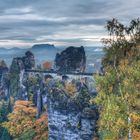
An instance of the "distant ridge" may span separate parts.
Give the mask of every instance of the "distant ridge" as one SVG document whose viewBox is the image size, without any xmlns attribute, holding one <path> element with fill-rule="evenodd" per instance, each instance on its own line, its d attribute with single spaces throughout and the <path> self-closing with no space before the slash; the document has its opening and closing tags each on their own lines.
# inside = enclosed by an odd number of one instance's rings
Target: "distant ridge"
<svg viewBox="0 0 140 140">
<path fill-rule="evenodd" d="M 52 44 L 34 44 L 36 45 L 32 46 L 31 50 L 32 48 L 32 50 L 45 49 L 56 49 L 54 45 Z"/>
<path fill-rule="evenodd" d="M 0 51 L 7 51 L 14 50 L 15 51 L 26 50 L 26 48 L 20 48 L 16 47 L 8 48 L 0 47 Z"/>
<path fill-rule="evenodd" d="M 56 49 L 56 47 L 52 44 L 34 44 L 36 45 L 31 46 L 33 47 L 27 48 L 14 47 L 10 48 L 0 47 L 0 50 L 4 50 L 2 51 L 9 50 L 24 50 L 22 49 L 27 50 L 32 49 L 30 50 L 34 49 L 32 50 L 37 49 Z"/>
</svg>

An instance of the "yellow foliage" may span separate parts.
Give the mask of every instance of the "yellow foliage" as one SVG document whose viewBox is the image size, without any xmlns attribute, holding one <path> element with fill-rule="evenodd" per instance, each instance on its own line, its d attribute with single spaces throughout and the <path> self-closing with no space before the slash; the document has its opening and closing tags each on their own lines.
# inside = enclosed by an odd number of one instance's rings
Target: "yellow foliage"
<svg viewBox="0 0 140 140">
<path fill-rule="evenodd" d="M 128 139 L 128 134 L 131 130 L 132 140 L 140 140 L 140 37 L 139 33 L 140 27 L 140 19 L 132 20 L 129 26 L 126 26 L 119 22 L 115 19 L 112 19 L 112 21 L 108 21 L 106 27 L 109 33 L 110 37 L 109 39 L 104 39 L 103 42 L 107 48 L 104 48 L 105 54 L 102 62 L 104 69 L 104 76 L 95 76 L 95 80 L 98 93 L 95 99 L 92 99 L 91 102 L 96 103 L 100 106 L 100 114 L 98 122 L 99 130 L 99 134 L 101 139 L 110 140 L 120 140 Z M 126 36 L 129 36 L 131 39 L 127 40 Z M 131 42 L 135 42 L 134 44 Z"/>
<path fill-rule="evenodd" d="M 16 101 L 15 104 L 13 112 L 8 115 L 8 121 L 3 123 L 2 126 L 6 128 L 8 128 L 7 129 L 12 137 L 14 138 L 18 138 L 20 136 L 25 132 L 31 129 L 33 129 L 35 132 L 34 140 L 43 140 L 42 138 L 44 135 L 47 140 L 48 134 L 48 121 L 47 116 L 46 114 L 42 115 L 39 119 L 36 119 L 36 115 L 37 111 L 36 107 L 34 107 L 32 103 L 28 101 L 24 101 L 18 100 L 20 101 Z"/>
<path fill-rule="evenodd" d="M 136 113 L 132 113 L 131 112 L 130 117 L 133 123 L 137 123 L 136 124 L 140 122 L 140 115 Z"/>
<path fill-rule="evenodd" d="M 70 82 L 65 84 L 65 89 L 68 94 L 72 96 L 77 92 L 77 90 L 76 85 Z"/>
<path fill-rule="evenodd" d="M 131 122 L 132 136 L 133 139 L 136 140 L 140 140 L 140 114 L 136 113 L 132 113 L 130 114 Z"/>
</svg>

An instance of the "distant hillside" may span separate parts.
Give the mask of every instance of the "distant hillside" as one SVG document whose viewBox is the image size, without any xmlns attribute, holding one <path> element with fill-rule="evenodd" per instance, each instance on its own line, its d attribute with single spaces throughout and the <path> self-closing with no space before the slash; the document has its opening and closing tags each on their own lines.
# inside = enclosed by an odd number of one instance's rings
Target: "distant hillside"
<svg viewBox="0 0 140 140">
<path fill-rule="evenodd" d="M 36 65 L 41 64 L 42 64 L 47 61 L 52 62 L 54 62 L 56 54 L 61 52 L 67 48 L 63 46 L 59 47 L 57 46 L 56 48 L 54 45 L 46 44 L 35 44 L 35 45 L 29 48 L 20 48 L 14 47 L 9 49 L 5 48 L 4 47 L 0 48 L 0 59 L 6 60 L 5 61 L 5 63 L 9 66 L 10 66 L 13 58 L 16 57 L 20 57 L 24 56 L 24 55 L 26 51 L 30 51 L 34 54 L 36 63 Z M 100 69 L 101 65 L 101 58 L 103 58 L 104 54 L 104 53 L 101 46 L 96 46 L 92 47 L 84 47 L 86 55 L 86 62 L 87 60 L 86 67 L 86 72 L 95 72 L 95 71 Z"/>
<path fill-rule="evenodd" d="M 38 44 L 34 45 L 31 49 L 32 50 L 44 49 L 47 50 L 45 49 L 49 50 L 47 49 L 51 50 L 49 49 L 53 50 L 56 49 L 54 45 L 48 44 Z"/>
<path fill-rule="evenodd" d="M 13 58 L 16 57 L 23 56 L 26 51 L 30 51 L 35 55 L 36 63 L 39 64 L 40 64 L 46 61 L 53 61 L 55 59 L 56 53 L 60 52 L 62 49 L 59 48 L 59 49 L 54 46 L 55 45 L 47 44 L 36 44 L 31 47 L 29 48 L 22 48 L 18 47 L 20 48 L 15 47 L 11 48 L 7 48 L 1 47 L 0 50 L 0 59 L 4 59 L 7 65 L 10 66 Z"/>
</svg>

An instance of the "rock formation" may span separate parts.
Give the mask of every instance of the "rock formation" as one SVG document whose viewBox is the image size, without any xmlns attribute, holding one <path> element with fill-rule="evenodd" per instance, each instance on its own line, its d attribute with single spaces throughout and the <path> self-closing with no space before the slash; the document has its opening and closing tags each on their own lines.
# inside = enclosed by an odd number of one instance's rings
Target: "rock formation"
<svg viewBox="0 0 140 140">
<path fill-rule="evenodd" d="M 56 49 L 54 45 L 48 44 L 37 44 L 33 46 L 32 49 L 33 50 L 38 50 L 42 49 L 46 50 L 47 49 L 51 50 Z"/>
<path fill-rule="evenodd" d="M 21 59 L 23 59 L 24 67 L 24 69 L 33 69 L 31 68 L 35 67 L 35 61 L 33 53 L 32 53 L 29 51 L 28 50 L 25 54 L 25 56 Z"/>
<path fill-rule="evenodd" d="M 33 69 L 31 68 L 35 67 L 35 61 L 33 53 L 29 51 L 28 50 L 25 54 L 25 56 L 21 57 L 17 57 L 13 59 L 12 64 L 10 68 L 11 70 L 15 70 L 15 69 L 20 72 L 21 70 L 26 69 Z"/>
<path fill-rule="evenodd" d="M 59 53 L 56 54 L 55 63 L 56 69 L 61 72 L 83 72 L 85 71 L 86 63 L 86 59 L 84 47 L 69 47 L 63 51 L 59 54 Z"/>
<path fill-rule="evenodd" d="M 87 86 L 83 85 L 80 90 L 79 92 L 75 93 L 75 95 L 74 96 L 70 96 L 63 90 L 59 88 L 57 88 L 57 82 L 53 80 L 48 84 L 48 86 L 46 91 L 47 99 L 47 105 L 48 117 L 49 123 L 48 121 L 49 135 L 49 140 L 55 140 L 53 139 L 60 140 L 62 139 L 67 140 L 91 140 L 95 137 L 97 129 L 96 126 L 96 122 L 98 118 L 98 114 L 97 107 L 93 105 L 92 107 L 89 103 L 89 101 L 91 97 L 88 91 Z"/>
<path fill-rule="evenodd" d="M 33 53 L 32 53 L 29 51 L 28 50 L 25 54 L 25 56 L 21 57 L 17 57 L 13 59 L 10 69 L 10 85 L 11 95 L 15 97 L 16 99 L 20 99 L 27 100 L 28 98 L 26 87 L 26 82 L 23 82 L 27 80 L 24 72 L 26 68 L 27 69 L 32 69 L 35 65 L 35 61 Z"/>
<path fill-rule="evenodd" d="M 82 47 L 78 48 L 70 47 L 65 50 L 59 54 L 57 54 L 55 62 L 59 72 L 60 71 L 63 72 L 62 78 L 55 79 L 54 76 L 48 75 L 39 74 L 31 73 L 25 73 L 25 69 L 32 69 L 35 64 L 34 55 L 29 51 L 25 53 L 25 56 L 21 57 L 14 58 L 11 66 L 9 72 L 10 78 L 9 83 L 10 95 L 16 100 L 32 100 L 38 109 L 36 117 L 39 118 L 44 109 L 47 109 L 48 118 L 49 140 L 90 140 L 96 135 L 96 122 L 98 118 L 98 113 L 96 105 L 90 105 L 89 101 L 94 95 L 93 84 L 87 79 L 75 80 L 77 79 L 72 79 L 72 83 L 74 83 L 76 88 L 73 94 L 68 93 L 68 91 L 65 87 L 67 83 L 71 78 L 66 75 L 65 76 L 65 72 L 75 72 L 77 71 L 84 72 L 86 63 L 86 58 L 84 48 Z M 29 98 L 32 97 L 32 99 Z"/>
<path fill-rule="evenodd" d="M 8 75 L 7 77 L 8 73 L 8 68 L 4 60 L 0 60 L 0 100 L 3 99 L 7 99 L 9 94 L 8 87 L 9 86 L 8 79 Z"/>
<path fill-rule="evenodd" d="M 0 85 L 2 82 L 3 78 L 3 74 L 7 73 L 8 72 L 8 68 L 4 60 L 0 60 Z"/>
</svg>

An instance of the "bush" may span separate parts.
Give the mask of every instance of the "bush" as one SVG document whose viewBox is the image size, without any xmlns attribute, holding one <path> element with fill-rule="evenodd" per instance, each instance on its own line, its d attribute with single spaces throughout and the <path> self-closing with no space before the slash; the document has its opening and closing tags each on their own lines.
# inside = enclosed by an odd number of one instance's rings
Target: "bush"
<svg viewBox="0 0 140 140">
<path fill-rule="evenodd" d="M 65 84 L 65 88 L 66 92 L 67 93 L 71 96 L 73 96 L 77 91 L 76 85 L 74 83 L 70 82 L 69 82 Z"/>
</svg>

